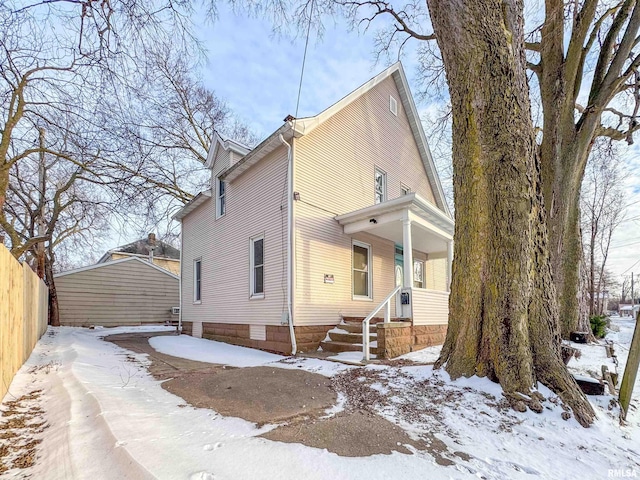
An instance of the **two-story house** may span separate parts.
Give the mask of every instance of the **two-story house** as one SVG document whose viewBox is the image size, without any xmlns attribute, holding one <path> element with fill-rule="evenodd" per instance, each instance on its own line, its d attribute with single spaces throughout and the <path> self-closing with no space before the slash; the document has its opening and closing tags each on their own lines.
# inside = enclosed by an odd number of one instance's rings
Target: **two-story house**
<svg viewBox="0 0 640 480">
<path fill-rule="evenodd" d="M 390 295 L 390 316 L 410 322 L 413 349 L 443 342 L 448 320 L 448 287 L 451 275 L 453 223 L 401 63 L 396 63 L 318 115 L 305 118 L 286 117 L 284 124 L 253 149 L 217 135 L 205 163 L 211 170 L 211 189 L 200 193 L 175 216 L 182 225 L 181 318 L 184 333 L 283 353 L 316 350 L 328 333 L 344 320 L 361 321 Z M 357 324 L 322 343 L 323 349 L 339 351 L 344 339 L 360 328 Z"/>
</svg>

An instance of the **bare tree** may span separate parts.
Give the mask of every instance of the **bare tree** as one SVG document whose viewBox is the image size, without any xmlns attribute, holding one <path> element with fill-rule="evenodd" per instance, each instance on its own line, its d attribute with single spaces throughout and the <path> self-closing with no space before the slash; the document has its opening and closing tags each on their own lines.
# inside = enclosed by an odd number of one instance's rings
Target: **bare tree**
<svg viewBox="0 0 640 480">
<path fill-rule="evenodd" d="M 631 281 L 630 276 L 624 276 L 621 284 L 620 295 L 620 303 L 625 304 L 627 300 L 627 296 L 630 296 L 631 290 Z"/>
<path fill-rule="evenodd" d="M 205 87 L 196 73 L 198 69 L 193 60 L 174 51 L 170 46 L 160 44 L 153 47 L 140 62 L 142 75 L 137 78 L 137 82 L 128 84 L 128 95 L 126 99 L 119 98 L 117 92 L 113 92 L 113 98 L 118 98 L 118 103 L 112 102 L 106 105 L 110 115 L 112 139 L 119 152 L 118 167 L 112 170 L 114 184 L 119 198 L 124 199 L 129 207 L 126 214 L 136 218 L 142 232 L 152 228 L 156 230 L 163 228 L 170 237 L 173 233 L 170 228 L 172 214 L 200 191 L 210 187 L 210 173 L 204 166 L 215 131 L 250 146 L 256 143 L 257 137 L 235 116 L 226 103 Z"/>
<path fill-rule="evenodd" d="M 581 201 L 583 218 L 583 226 L 582 230 L 585 234 L 585 258 L 587 258 L 589 315 L 602 314 L 602 298 L 603 292 L 606 288 L 606 277 L 605 272 L 612 235 L 623 219 L 623 214 L 625 207 L 620 175 L 620 169 L 621 165 L 616 151 L 607 143 L 600 141 L 594 149 L 586 169 Z"/>
<path fill-rule="evenodd" d="M 107 229 L 109 219 L 127 217 L 133 214 L 166 215 L 168 205 L 176 199 L 184 204 L 205 179 L 201 170 L 215 127 L 251 139 L 250 134 L 221 101 L 192 78 L 189 60 L 198 56 L 198 45 L 189 34 L 189 3 L 161 3 L 148 1 L 95 3 L 55 1 L 26 4 L 7 2 L 0 5 L 0 97 L 3 117 L 0 144 L 0 229 L 14 256 L 32 263 L 39 258 L 38 269 L 50 287 L 51 321 L 57 323 L 57 306 L 53 273 L 62 267 L 77 264 L 79 258 L 94 258 L 97 241 Z M 148 210 L 136 208 L 142 200 L 148 201 Z M 55 27 L 64 22 L 65 32 Z M 158 45 L 172 45 L 160 50 Z"/>
</svg>

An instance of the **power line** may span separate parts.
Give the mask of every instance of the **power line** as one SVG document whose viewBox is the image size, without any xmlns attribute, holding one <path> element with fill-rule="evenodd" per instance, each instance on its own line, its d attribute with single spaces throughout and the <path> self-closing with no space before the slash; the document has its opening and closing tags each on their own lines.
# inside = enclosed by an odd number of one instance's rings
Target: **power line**
<svg viewBox="0 0 640 480">
<path fill-rule="evenodd" d="M 613 249 L 620 248 L 633 245 L 640 244 L 640 241 L 634 241 L 636 242 L 631 242 L 631 243 L 614 246 L 611 246 L 610 249 Z"/>
<path fill-rule="evenodd" d="M 634 268 L 634 266 L 638 264 L 639 262 L 640 264 L 640 259 L 638 259 L 635 263 L 624 272 L 620 275 L 624 275 L 629 271 Z"/>
<path fill-rule="evenodd" d="M 302 66 L 297 99 L 296 106 L 294 124 L 294 128 L 298 116 L 298 112 L 301 93 L 301 89 L 303 81 L 303 77 L 305 68 L 307 52 L 313 13 L 313 11 L 315 0 L 312 0 L 310 10 L 308 27 L 306 37 Z"/>
</svg>

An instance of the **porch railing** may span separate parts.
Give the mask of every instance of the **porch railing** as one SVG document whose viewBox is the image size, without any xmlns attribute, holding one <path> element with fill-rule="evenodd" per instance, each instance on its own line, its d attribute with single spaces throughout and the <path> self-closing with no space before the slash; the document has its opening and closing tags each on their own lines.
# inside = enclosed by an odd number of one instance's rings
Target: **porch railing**
<svg viewBox="0 0 640 480">
<path fill-rule="evenodd" d="M 402 286 L 397 286 L 362 322 L 363 342 L 363 349 L 364 361 L 368 362 L 370 359 L 370 333 L 369 331 L 371 319 L 385 306 L 384 319 L 384 323 L 389 323 L 391 316 L 391 299 L 401 290 Z"/>
</svg>

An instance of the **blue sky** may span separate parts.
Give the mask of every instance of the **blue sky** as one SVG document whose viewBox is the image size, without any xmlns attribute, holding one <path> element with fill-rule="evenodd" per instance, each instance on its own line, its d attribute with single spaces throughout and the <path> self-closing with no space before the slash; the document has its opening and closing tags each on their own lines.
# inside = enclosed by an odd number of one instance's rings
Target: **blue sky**
<svg viewBox="0 0 640 480">
<path fill-rule="evenodd" d="M 197 29 L 207 51 L 207 60 L 202 72 L 204 83 L 227 103 L 234 113 L 262 138 L 278 128 L 287 114 L 295 114 L 305 38 L 278 37 L 273 35 L 271 25 L 267 20 L 234 14 L 227 6 L 221 5 L 215 22 L 202 22 Z M 321 39 L 312 33 L 308 49 L 298 117 L 314 115 L 328 107 L 386 67 L 386 63 L 375 64 L 373 51 L 375 27 L 366 33 L 350 32 L 344 20 L 334 19 L 327 27 Z M 631 148 L 625 153 L 629 167 L 624 181 L 629 207 L 627 218 L 639 217 L 624 223 L 614 237 L 608 265 L 617 276 L 634 271 L 640 276 L 640 242 L 640 225 L 640 148 Z M 414 95 L 418 90 L 415 77 L 416 65 L 410 53 L 402 59 Z M 418 103 L 418 109 L 424 114 L 435 110 L 434 105 Z M 635 261 L 639 261 L 632 270 L 625 272 Z M 428 126 L 425 133 L 430 138 Z"/>
<path fill-rule="evenodd" d="M 228 102 L 233 111 L 263 137 L 279 127 L 286 115 L 295 113 L 304 49 L 305 38 L 275 37 L 269 23 L 262 20 L 234 14 L 226 7 L 220 7 L 218 21 L 202 25 L 199 30 L 207 52 L 208 60 L 203 73 L 205 84 Z M 300 100 L 299 117 L 313 115 L 331 105 L 384 68 L 384 64 L 375 65 L 372 56 L 373 36 L 347 32 L 347 24 L 338 20 L 336 25 L 329 25 L 321 39 L 312 32 L 310 37 Z"/>
</svg>

